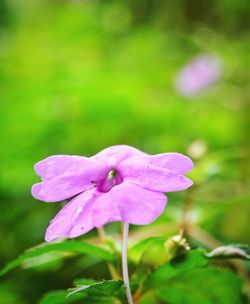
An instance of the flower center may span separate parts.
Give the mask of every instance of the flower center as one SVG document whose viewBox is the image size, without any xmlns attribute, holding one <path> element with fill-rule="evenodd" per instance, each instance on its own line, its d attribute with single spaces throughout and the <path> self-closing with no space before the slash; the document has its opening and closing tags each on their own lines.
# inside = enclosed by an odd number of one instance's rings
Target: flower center
<svg viewBox="0 0 250 304">
<path fill-rule="evenodd" d="M 105 193 L 109 191 L 115 186 L 121 184 L 123 180 L 122 177 L 119 172 L 114 169 L 111 169 L 108 174 L 104 180 L 101 180 L 99 184 L 98 185 L 98 190 Z"/>
</svg>

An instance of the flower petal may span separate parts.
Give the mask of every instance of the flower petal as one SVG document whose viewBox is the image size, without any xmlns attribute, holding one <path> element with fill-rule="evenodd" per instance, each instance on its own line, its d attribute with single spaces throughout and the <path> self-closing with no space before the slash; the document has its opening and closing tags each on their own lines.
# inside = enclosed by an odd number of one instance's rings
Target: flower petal
<svg viewBox="0 0 250 304">
<path fill-rule="evenodd" d="M 134 156 L 142 156 L 147 155 L 147 154 L 133 147 L 126 145 L 117 145 L 105 149 L 98 153 L 92 157 L 94 159 L 105 163 L 111 168 L 115 168 L 118 164 L 124 160 Z"/>
<path fill-rule="evenodd" d="M 32 190 L 32 195 L 36 198 L 43 201 L 48 202 L 52 202 L 61 201 L 69 198 L 85 190 L 91 188 L 95 184 L 101 179 L 102 179 L 107 175 L 108 169 L 103 163 L 87 158 L 83 157 L 80 162 L 78 166 L 75 164 L 71 166 L 62 174 L 50 179 L 45 179 L 40 183 L 33 185 Z"/>
<path fill-rule="evenodd" d="M 114 187 L 108 192 L 99 197 L 96 201 L 93 207 L 93 222 L 97 228 L 109 222 L 120 221 L 138 225 L 148 224 L 154 221 L 164 210 L 167 200 L 166 196 L 162 193 L 155 192 L 144 189 L 134 184 L 126 182 Z"/>
<path fill-rule="evenodd" d="M 66 171 L 69 170 L 69 171 L 73 171 L 80 166 L 84 167 L 86 163 L 86 157 L 77 156 L 71 155 L 55 155 L 47 158 L 35 164 L 34 168 L 36 173 L 41 177 L 44 179 L 49 179 L 62 174 Z"/>
<path fill-rule="evenodd" d="M 92 229 L 93 227 L 91 214 L 92 206 L 96 199 L 100 194 L 96 190 L 96 188 L 92 188 L 79 195 L 73 199 L 60 210 L 60 211 L 50 223 L 50 224 L 46 231 L 45 240 L 49 242 L 57 238 L 64 237 L 75 237 L 84 234 Z"/>
<path fill-rule="evenodd" d="M 126 160 L 120 164 L 126 166 L 126 164 L 149 164 L 155 167 L 168 170 L 178 174 L 184 174 L 188 172 L 193 168 L 193 164 L 192 160 L 188 157 L 182 154 L 178 153 L 164 153 L 155 155 L 136 156 Z"/>
<path fill-rule="evenodd" d="M 187 172 L 191 167 L 192 163 L 182 159 L 182 161 L 177 162 L 175 167 L 173 161 L 167 161 L 166 157 L 159 155 L 161 156 L 139 157 L 134 157 L 127 160 L 121 163 L 117 168 L 124 180 L 137 184 L 142 187 L 153 191 L 168 192 L 185 190 L 192 185 L 192 181 L 187 178 L 179 173 Z M 179 156 L 176 157 L 180 158 Z"/>
</svg>

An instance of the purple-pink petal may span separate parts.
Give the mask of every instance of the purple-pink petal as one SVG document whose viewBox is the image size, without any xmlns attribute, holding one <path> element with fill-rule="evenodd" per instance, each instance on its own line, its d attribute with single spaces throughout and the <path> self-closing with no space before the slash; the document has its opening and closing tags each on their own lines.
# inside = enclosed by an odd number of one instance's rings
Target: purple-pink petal
<svg viewBox="0 0 250 304">
<path fill-rule="evenodd" d="M 133 147 L 125 145 L 117 145 L 105 149 L 101 151 L 91 158 L 102 162 L 106 164 L 111 168 L 115 167 L 121 162 L 124 160 L 134 156 L 142 156 L 147 155 L 147 154 Z"/>
<path fill-rule="evenodd" d="M 73 199 L 60 210 L 60 211 L 50 223 L 50 224 L 46 231 L 45 240 L 49 242 L 57 238 L 65 237 L 69 237 L 73 238 L 86 233 L 95 227 L 92 221 L 92 216 L 91 211 L 94 203 L 96 199 L 101 194 L 96 191 L 96 188 L 92 188 L 79 195 Z"/>
<path fill-rule="evenodd" d="M 91 188 L 92 186 L 96 185 L 99 180 L 105 177 L 108 172 L 108 168 L 102 163 L 91 159 L 82 157 L 82 158 L 78 166 L 74 165 L 73 167 L 70 166 L 63 174 L 57 175 L 52 178 L 44 180 L 40 183 L 33 185 L 32 190 L 32 195 L 36 198 L 43 201 L 48 202 L 52 202 L 61 201 L 70 198 L 75 195 L 80 193 L 87 189 Z M 41 172 L 47 176 L 48 176 L 48 172 L 45 169 Z M 54 171 L 58 173 L 58 170 Z"/>
<path fill-rule="evenodd" d="M 137 185 L 123 181 L 123 183 L 114 187 L 108 192 L 99 197 L 94 204 L 93 213 L 93 221 L 98 228 L 109 222 L 120 221 L 138 225 L 148 224 L 154 221 L 164 210 L 167 200 L 165 194 L 144 189 Z"/>
<path fill-rule="evenodd" d="M 145 158 L 138 157 L 134 157 L 127 160 L 121 163 L 118 168 L 119 171 L 122 175 L 125 181 L 129 181 L 149 190 L 163 192 L 168 192 L 179 191 L 184 190 L 190 187 L 193 183 L 192 181 L 184 176 L 173 171 L 156 166 L 155 163 L 147 162 Z M 182 171 L 187 171 L 181 165 L 178 170 Z"/>
<path fill-rule="evenodd" d="M 185 174 L 191 170 L 193 168 L 193 164 L 192 160 L 188 157 L 182 154 L 178 153 L 161 153 L 163 154 L 152 155 L 138 156 L 125 160 L 120 165 L 118 168 L 124 167 L 128 164 L 136 163 L 137 164 L 148 164 L 161 169 L 167 169 L 167 170 L 177 174 Z"/>
<path fill-rule="evenodd" d="M 96 227 L 100 227 L 109 222 L 120 221 L 132 224 L 142 225 L 151 223 L 163 212 L 166 205 L 167 199 L 164 192 L 178 191 L 186 189 L 192 185 L 192 181 L 183 175 L 190 171 L 193 165 L 189 158 L 179 153 L 166 153 L 155 155 L 149 155 L 135 148 L 123 145 L 107 148 L 90 158 L 78 156 L 57 155 L 46 158 L 35 165 L 35 172 L 42 177 L 42 182 L 32 186 L 32 193 L 35 198 L 47 202 L 60 201 L 74 197 L 70 202 L 66 204 L 51 222 L 46 233 L 46 241 L 51 241 L 60 237 L 66 237 L 73 238 L 84 234 Z"/>
<path fill-rule="evenodd" d="M 35 164 L 34 169 L 35 167 L 35 172 L 44 179 L 49 179 L 62 174 L 66 171 L 69 171 L 74 172 L 79 166 L 84 167 L 86 163 L 87 158 L 86 157 L 71 155 L 55 155 L 47 158 Z"/>
</svg>

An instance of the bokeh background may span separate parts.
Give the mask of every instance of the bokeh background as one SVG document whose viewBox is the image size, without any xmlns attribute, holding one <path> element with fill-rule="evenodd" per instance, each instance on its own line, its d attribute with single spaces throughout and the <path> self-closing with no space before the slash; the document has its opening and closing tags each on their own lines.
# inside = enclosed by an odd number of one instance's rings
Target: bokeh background
<svg viewBox="0 0 250 304">
<path fill-rule="evenodd" d="M 52 154 L 76 154 L 89 156 L 110 145 L 129 144 L 152 154 L 173 151 L 187 154 L 195 160 L 195 169 L 190 175 L 196 184 L 188 194 L 182 193 L 170 194 L 166 213 L 155 223 L 148 227 L 133 227 L 134 237 L 177 233 L 184 220 L 189 221 L 191 242 L 209 247 L 219 244 L 246 243 L 250 240 L 249 217 L 250 213 L 249 164 L 250 40 L 250 8 L 248 0 L 178 0 L 174 1 L 154 0 L 103 1 L 99 0 L 0 0 L 0 63 L 1 117 L 0 121 L 1 139 L 1 170 L 0 191 L 1 201 L 0 224 L 0 265 L 2 266 L 27 248 L 42 242 L 47 224 L 60 208 L 60 204 L 45 204 L 32 198 L 30 192 L 31 185 L 39 180 L 33 170 L 34 163 Z M 58 261 L 43 267 L 29 267 L 24 271 L 16 270 L 6 276 L 0 285 L 0 303 L 37 304 L 39 299 L 46 291 L 69 287 L 72 279 L 80 271 L 74 263 Z M 195 57 L 204 53 L 211 53 L 219 58 L 222 68 L 221 76 L 214 84 L 192 96 L 184 96 L 175 88 L 175 80 L 182 67 Z M 110 224 L 107 229 L 111 234 L 119 231 L 118 224 Z M 98 275 L 105 276 L 104 270 Z M 89 236 L 96 236 L 94 231 Z"/>
</svg>

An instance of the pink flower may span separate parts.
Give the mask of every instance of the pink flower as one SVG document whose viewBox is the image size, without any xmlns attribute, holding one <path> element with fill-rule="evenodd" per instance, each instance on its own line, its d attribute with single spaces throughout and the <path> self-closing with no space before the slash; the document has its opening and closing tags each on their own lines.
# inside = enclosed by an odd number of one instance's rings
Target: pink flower
<svg viewBox="0 0 250 304">
<path fill-rule="evenodd" d="M 208 87 L 216 81 L 217 81 L 221 74 L 221 64 L 219 58 L 208 54 L 204 55 L 200 55 L 182 69 L 179 74 L 176 81 L 176 88 L 182 95 L 187 96 L 192 96 L 198 94 Z"/>
<path fill-rule="evenodd" d="M 84 234 L 95 227 L 100 227 L 109 222 L 118 221 L 139 225 L 148 224 L 155 220 L 164 210 L 167 200 L 164 192 L 180 191 L 186 189 L 192 185 L 192 181 L 182 175 L 192 170 L 192 161 L 184 155 L 176 153 L 167 153 L 155 155 L 149 155 L 135 148 L 124 145 L 118 145 L 103 150 L 90 158 L 79 156 L 59 155 L 51 156 L 35 164 L 35 171 L 42 179 L 41 183 L 33 185 L 32 194 L 35 198 L 47 202 L 56 202 L 72 198 L 52 220 L 46 232 L 45 241 L 50 241 L 60 237 L 66 237 L 73 238 Z"/>
</svg>

